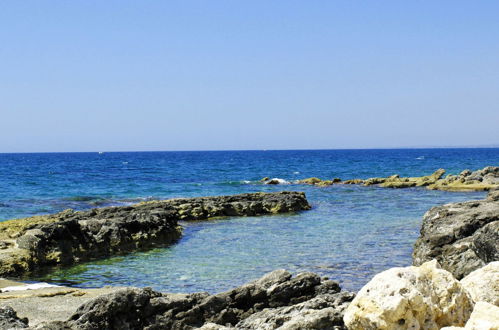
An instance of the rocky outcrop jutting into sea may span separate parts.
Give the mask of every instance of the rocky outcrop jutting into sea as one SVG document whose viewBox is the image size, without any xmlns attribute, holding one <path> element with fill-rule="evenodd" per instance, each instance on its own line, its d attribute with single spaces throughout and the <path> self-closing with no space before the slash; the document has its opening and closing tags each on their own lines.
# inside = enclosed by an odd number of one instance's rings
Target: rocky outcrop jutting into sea
<svg viewBox="0 0 499 330">
<path fill-rule="evenodd" d="M 446 171 L 442 168 L 429 175 L 417 177 L 400 177 L 397 173 L 388 177 L 376 177 L 365 179 L 351 179 L 343 181 L 339 178 L 335 178 L 330 180 L 324 180 L 314 177 L 293 181 L 297 184 L 304 184 L 318 186 L 329 186 L 335 184 L 352 184 L 370 186 L 374 185 L 385 188 L 396 188 L 425 187 L 431 190 L 460 191 L 486 191 L 499 189 L 499 167 L 489 166 L 483 169 L 474 171 L 466 170 L 462 171 L 459 175 L 454 175 L 450 174 L 444 177 Z M 260 181 L 266 184 L 274 184 L 291 183 L 282 179 L 270 179 L 267 176 Z"/>
<path fill-rule="evenodd" d="M 477 269 L 490 262 L 499 260 L 499 191 L 492 191 L 485 200 L 448 204 L 430 209 L 424 216 L 420 236 L 415 243 L 413 255 L 413 265 L 420 265 L 429 260 L 437 259 L 441 266 L 452 273 L 456 278 L 460 279 Z"/>
<path fill-rule="evenodd" d="M 110 207 L 77 212 L 69 210 L 56 214 L 7 221 L 0 223 L 0 276 L 16 275 L 36 269 L 42 266 L 67 265 L 90 259 L 99 258 L 146 248 L 170 244 L 181 236 L 181 228 L 178 224 L 178 220 L 200 220 L 225 216 L 249 216 L 297 211 L 311 209 L 303 192 L 277 192 L 275 193 L 253 193 L 236 195 L 179 199 L 145 202 L 130 206 Z"/>
</svg>

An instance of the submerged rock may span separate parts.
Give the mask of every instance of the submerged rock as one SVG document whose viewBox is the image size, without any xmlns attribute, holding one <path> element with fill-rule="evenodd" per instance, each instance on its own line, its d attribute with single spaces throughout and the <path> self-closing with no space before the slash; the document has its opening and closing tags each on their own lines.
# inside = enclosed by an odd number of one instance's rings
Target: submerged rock
<svg viewBox="0 0 499 330">
<path fill-rule="evenodd" d="M 499 260 L 499 201 L 495 200 L 496 192 L 492 192 L 487 199 L 483 200 L 449 204 L 432 208 L 424 215 L 420 235 L 415 244 L 413 255 L 413 265 L 420 265 L 435 258 L 443 268 L 449 271 L 459 280 L 478 268 L 483 267 L 486 263 Z"/>
<path fill-rule="evenodd" d="M 426 263 L 419 267 L 392 268 L 377 275 L 361 289 L 351 304 L 347 307 L 344 318 L 345 324 L 350 330 L 362 329 L 439 329 L 444 326 L 463 326 L 468 319 L 473 309 L 473 301 L 467 292 L 457 280 L 448 272 L 440 268 L 436 260 Z"/>
<path fill-rule="evenodd" d="M 130 206 L 110 207 L 77 212 L 70 210 L 53 215 L 35 217 L 8 221 L 0 223 L 0 240 L 11 246 L 0 250 L 0 275 L 17 275 L 43 266 L 60 265 L 69 265 L 86 260 L 105 257 L 151 247 L 169 245 L 181 236 L 181 227 L 176 223 L 180 220 L 200 220 L 224 216 L 250 216 L 298 211 L 311 209 L 303 192 L 278 192 L 276 193 L 255 193 L 226 196 L 191 198 L 183 198 L 160 201 L 145 202 Z"/>
<path fill-rule="evenodd" d="M 148 289 L 126 288 L 94 299 L 84 304 L 65 322 L 50 322 L 45 324 L 46 329 L 109 329 L 191 329 L 203 327 L 203 329 L 223 329 L 227 328 L 246 329 L 275 329 L 284 324 L 283 329 L 295 329 L 314 328 L 313 325 L 342 328 L 343 324 L 342 319 L 344 309 L 353 298 L 353 294 L 341 291 L 337 282 L 327 280 L 311 273 L 303 273 L 293 277 L 286 270 L 277 270 L 266 275 L 259 279 L 229 291 L 213 295 L 205 293 L 184 294 L 164 294 Z M 271 317 L 265 322 L 267 316 Z"/>
</svg>

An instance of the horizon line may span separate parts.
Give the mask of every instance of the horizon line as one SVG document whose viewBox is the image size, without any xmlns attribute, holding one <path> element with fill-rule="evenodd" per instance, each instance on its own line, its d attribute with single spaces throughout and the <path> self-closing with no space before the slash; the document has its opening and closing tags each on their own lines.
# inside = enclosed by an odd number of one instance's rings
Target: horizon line
<svg viewBox="0 0 499 330">
<path fill-rule="evenodd" d="M 0 154 L 39 154 L 62 153 L 120 153 L 124 152 L 129 153 L 152 152 L 219 152 L 242 151 L 320 151 L 347 150 L 393 150 L 410 149 L 414 150 L 423 149 L 498 149 L 499 145 L 478 145 L 476 146 L 422 146 L 400 147 L 385 147 L 363 148 L 315 148 L 307 149 L 299 148 L 295 149 L 291 148 L 287 149 L 204 149 L 206 150 L 198 149 L 170 150 L 112 150 L 108 151 L 104 150 L 84 151 L 31 151 L 9 152 L 0 152 Z"/>
</svg>

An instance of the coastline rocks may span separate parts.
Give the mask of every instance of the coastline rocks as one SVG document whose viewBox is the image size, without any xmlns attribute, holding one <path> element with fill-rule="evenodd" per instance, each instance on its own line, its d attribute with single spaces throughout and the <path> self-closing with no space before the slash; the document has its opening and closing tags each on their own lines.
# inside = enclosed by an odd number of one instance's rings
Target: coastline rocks
<svg viewBox="0 0 499 330">
<path fill-rule="evenodd" d="M 94 299 L 84 304 L 65 322 L 50 322 L 45 324 L 46 329 L 109 329 L 192 329 L 204 326 L 204 329 L 219 329 L 226 328 L 248 329 L 257 324 L 267 324 L 261 329 L 274 329 L 282 325 L 280 321 L 291 324 L 285 329 L 299 329 L 299 324 L 333 324 L 339 327 L 343 326 L 342 318 L 345 307 L 353 297 L 352 293 L 342 292 L 337 282 L 327 280 L 312 273 L 303 273 L 293 277 L 286 270 L 276 270 L 255 281 L 229 291 L 213 295 L 205 293 L 184 294 L 164 294 L 148 289 L 126 288 Z M 270 318 L 267 322 L 263 320 L 268 313 Z M 331 316 L 332 320 L 325 320 Z M 295 321 L 296 326 L 291 326 Z"/>
<path fill-rule="evenodd" d="M 476 171 L 464 170 L 458 175 L 448 175 L 443 179 L 443 175 L 447 172 L 443 169 L 439 169 L 430 175 L 418 177 L 400 177 L 397 173 L 388 177 L 376 177 L 365 179 L 350 179 L 342 181 L 341 179 L 337 178 L 330 180 L 323 180 L 319 178 L 313 177 L 296 181 L 296 183 L 320 186 L 327 186 L 338 183 L 341 184 L 357 184 L 367 186 L 375 185 L 386 188 L 396 188 L 425 187 L 432 190 L 459 191 L 490 191 L 499 189 L 499 167 L 490 166 Z M 260 180 L 268 184 L 280 184 L 280 182 L 267 177 Z"/>
<path fill-rule="evenodd" d="M 473 302 L 470 296 L 458 281 L 448 272 L 440 268 L 437 262 L 433 260 L 418 267 L 392 268 L 377 275 L 367 284 L 362 288 L 346 310 L 344 318 L 345 324 L 349 330 L 364 329 L 438 329 L 444 326 L 461 326 L 465 324 L 473 310 Z"/>
<path fill-rule="evenodd" d="M 428 187 L 430 189 L 453 191 L 485 191 L 499 188 L 499 167 L 488 166 L 483 169 L 472 172 L 469 170 L 464 170 L 458 175 L 450 175 L 443 179 L 437 181 Z"/>
<path fill-rule="evenodd" d="M 372 178 L 365 180 L 363 184 L 366 186 L 379 184 L 380 187 L 391 188 L 400 188 L 429 186 L 429 185 L 433 184 L 442 177 L 445 172 L 445 169 L 439 169 L 432 174 L 427 176 L 417 177 L 402 177 L 402 178 L 398 175 L 393 175 L 389 177 L 385 178 Z"/>
<path fill-rule="evenodd" d="M 298 211 L 311 209 L 303 192 L 278 192 L 276 193 L 254 193 L 226 196 L 174 199 L 170 200 L 145 202 L 130 206 L 110 207 L 77 212 L 69 210 L 53 215 L 41 216 L 7 221 L 0 223 L 0 240 L 8 247 L 0 250 L 0 276 L 16 275 L 33 270 L 42 266 L 67 265 L 91 259 L 100 258 L 173 243 L 181 236 L 181 228 L 178 224 L 178 220 L 200 220 L 224 216 L 250 216 Z"/>
<path fill-rule="evenodd" d="M 460 281 L 462 285 L 470 294 L 474 302 L 483 301 L 490 303 L 499 307 L 499 261 L 492 262 L 483 267 L 472 272 Z"/>
<path fill-rule="evenodd" d="M 417 266 L 435 258 L 443 268 L 451 272 L 457 279 L 461 279 L 473 271 L 484 266 L 487 262 L 498 261 L 499 253 L 499 201 L 495 200 L 496 192 L 491 192 L 486 200 L 447 204 L 432 208 L 424 215 L 420 235 L 415 244 L 413 254 L 413 264 Z"/>
</svg>

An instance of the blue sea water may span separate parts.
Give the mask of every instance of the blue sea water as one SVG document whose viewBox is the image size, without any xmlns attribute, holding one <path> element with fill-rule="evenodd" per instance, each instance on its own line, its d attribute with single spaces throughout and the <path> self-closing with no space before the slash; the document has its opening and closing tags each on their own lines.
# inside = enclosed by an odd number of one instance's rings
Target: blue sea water
<svg viewBox="0 0 499 330">
<path fill-rule="evenodd" d="M 340 281 L 345 289 L 357 290 L 375 274 L 390 267 L 410 265 L 412 246 L 417 237 L 423 214 L 433 206 L 450 202 L 484 198 L 485 192 L 462 193 L 434 191 L 418 188 L 398 190 L 348 185 L 320 187 L 293 184 L 276 186 L 259 184 L 259 180 L 264 176 L 293 180 L 314 176 L 322 178 L 364 178 L 397 174 L 404 176 L 428 175 L 440 167 L 454 174 L 466 169 L 474 170 L 499 163 L 499 148 L 484 149 L 317 150 L 273 151 L 155 152 L 73 153 L 0 154 L 0 220 L 57 212 L 69 208 L 78 209 L 135 203 L 143 200 L 233 194 L 246 192 L 292 190 L 305 191 L 313 209 L 302 213 L 270 216 L 233 218 L 183 223 L 184 233 L 179 242 L 171 246 L 83 264 L 69 268 L 57 269 L 47 275 L 28 279 L 51 281 L 82 287 L 96 287 L 105 285 L 150 287 L 167 292 L 221 291 L 244 283 L 277 268 L 284 268 L 293 272 L 312 271 Z"/>
</svg>

